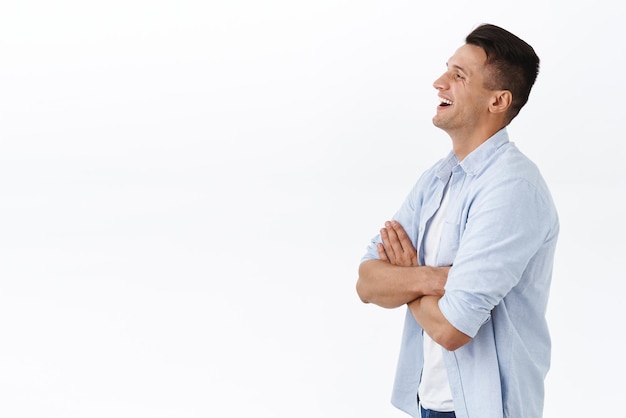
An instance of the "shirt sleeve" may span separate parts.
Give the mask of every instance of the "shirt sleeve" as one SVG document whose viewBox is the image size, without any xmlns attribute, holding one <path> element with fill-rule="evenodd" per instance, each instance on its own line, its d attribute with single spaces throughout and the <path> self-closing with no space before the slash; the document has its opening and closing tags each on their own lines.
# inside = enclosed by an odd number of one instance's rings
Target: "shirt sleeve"
<svg viewBox="0 0 626 418">
<path fill-rule="evenodd" d="M 392 219 L 398 221 L 402 226 L 411 240 L 415 248 L 417 248 L 419 233 L 420 214 L 424 197 L 424 193 L 428 186 L 428 179 L 434 181 L 431 174 L 433 168 L 423 173 L 411 190 L 400 207 L 394 215 Z M 377 248 L 377 244 L 382 242 L 380 234 L 376 234 L 371 240 L 367 247 L 365 255 L 362 257 L 361 262 L 372 259 L 379 259 Z M 384 219 L 381 223 L 382 228 Z"/>
<path fill-rule="evenodd" d="M 489 188 L 479 191 L 469 204 L 465 221 L 460 219 L 458 249 L 448 276 L 444 295 L 439 302 L 440 311 L 453 326 L 470 337 L 474 337 L 480 328 L 490 317 L 491 311 L 519 282 L 527 265 L 546 239 L 549 232 L 551 221 L 548 201 L 540 188 L 525 179 L 507 178 Z"/>
</svg>

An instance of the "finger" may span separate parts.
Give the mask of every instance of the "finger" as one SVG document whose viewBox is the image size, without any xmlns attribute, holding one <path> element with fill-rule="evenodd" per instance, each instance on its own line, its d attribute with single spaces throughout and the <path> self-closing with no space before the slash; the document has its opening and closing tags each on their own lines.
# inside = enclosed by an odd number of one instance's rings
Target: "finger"
<svg viewBox="0 0 626 418">
<path fill-rule="evenodd" d="M 389 262 L 389 259 L 385 251 L 384 247 L 382 243 L 378 243 L 377 246 L 377 248 L 380 260 L 384 261 Z"/>
<path fill-rule="evenodd" d="M 410 264 L 414 266 L 419 265 L 417 258 L 417 252 L 413 243 L 404 229 L 400 223 L 396 221 L 392 221 L 390 226 L 394 231 L 394 232 L 397 237 L 399 244 L 402 249 L 402 255 L 403 261 Z"/>
<path fill-rule="evenodd" d="M 389 262 L 393 264 L 396 260 L 396 256 L 395 251 L 390 241 L 389 232 L 390 231 L 386 228 L 382 228 L 380 231 L 381 238 L 382 240 L 382 244 L 386 253 Z"/>
<path fill-rule="evenodd" d="M 387 233 L 389 240 L 395 254 L 398 255 L 403 252 L 403 247 L 400 241 L 397 233 L 391 222 L 386 222 L 385 227 L 386 225 Z"/>
<path fill-rule="evenodd" d="M 407 234 L 403 227 L 401 226 L 399 222 L 395 221 L 391 221 L 391 226 L 396 234 L 400 243 L 404 249 L 413 247 L 414 248 L 413 244 Z"/>
</svg>

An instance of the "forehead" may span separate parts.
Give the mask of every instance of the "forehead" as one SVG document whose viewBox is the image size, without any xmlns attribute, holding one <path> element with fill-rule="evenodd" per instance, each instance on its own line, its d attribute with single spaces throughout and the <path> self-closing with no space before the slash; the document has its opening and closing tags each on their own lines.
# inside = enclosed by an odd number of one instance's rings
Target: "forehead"
<svg viewBox="0 0 626 418">
<path fill-rule="evenodd" d="M 480 72 L 483 68 L 486 62 L 487 56 L 484 50 L 476 45 L 464 44 L 463 46 L 459 47 L 448 61 L 448 67 L 459 67 L 469 73 Z"/>
</svg>

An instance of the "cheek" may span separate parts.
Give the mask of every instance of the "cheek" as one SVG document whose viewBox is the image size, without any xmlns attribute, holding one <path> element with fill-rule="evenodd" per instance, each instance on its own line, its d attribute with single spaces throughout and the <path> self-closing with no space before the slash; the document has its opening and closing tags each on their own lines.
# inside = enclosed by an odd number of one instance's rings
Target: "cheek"
<svg viewBox="0 0 626 418">
<path fill-rule="evenodd" d="M 475 92 L 467 91 L 468 94 L 466 98 L 468 101 L 472 103 L 472 108 L 479 110 L 487 110 L 491 104 L 492 97 L 489 93 L 482 91 L 473 91 Z"/>
</svg>

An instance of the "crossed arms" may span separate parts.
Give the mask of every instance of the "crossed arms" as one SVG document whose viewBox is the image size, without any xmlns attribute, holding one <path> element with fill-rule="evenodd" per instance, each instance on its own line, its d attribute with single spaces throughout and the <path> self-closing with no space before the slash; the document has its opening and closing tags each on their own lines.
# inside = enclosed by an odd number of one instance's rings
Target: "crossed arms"
<svg viewBox="0 0 626 418">
<path fill-rule="evenodd" d="M 361 300 L 366 303 L 372 303 L 387 308 L 394 308 L 407 304 L 414 318 L 433 340 L 449 351 L 455 350 L 469 342 L 471 338 L 454 327 L 444 316 L 439 309 L 438 302 L 443 295 L 449 267 L 440 267 L 420 266 L 415 248 L 401 225 L 396 221 L 386 222 L 381 232 L 382 243 L 378 244 L 379 260 L 367 260 L 360 264 L 357 285 L 357 292 Z"/>
</svg>

